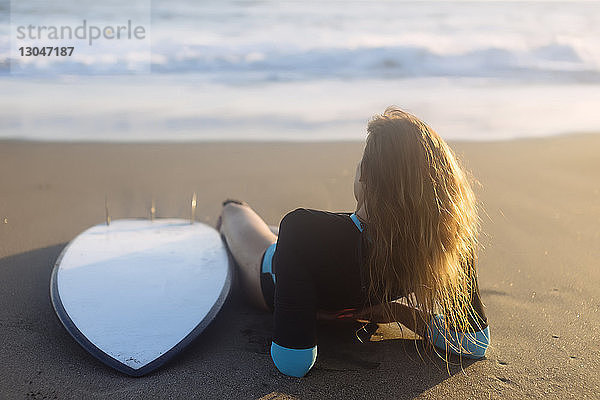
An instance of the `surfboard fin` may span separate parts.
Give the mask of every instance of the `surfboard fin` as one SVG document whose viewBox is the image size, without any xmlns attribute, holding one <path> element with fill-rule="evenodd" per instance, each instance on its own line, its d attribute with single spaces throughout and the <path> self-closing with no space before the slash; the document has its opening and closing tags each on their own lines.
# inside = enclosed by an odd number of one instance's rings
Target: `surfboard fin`
<svg viewBox="0 0 600 400">
<path fill-rule="evenodd" d="M 109 212 L 108 197 L 106 193 L 105 195 L 105 221 L 107 226 L 110 225 L 111 220 Z"/>
<path fill-rule="evenodd" d="M 155 201 L 154 197 L 153 199 L 152 197 L 151 204 L 150 213 L 150 217 L 151 221 L 154 221 L 156 212 Z"/>
<path fill-rule="evenodd" d="M 195 191 L 192 196 L 191 205 L 191 213 L 190 224 L 193 224 L 195 220 L 195 215 L 197 203 L 197 195 Z"/>
</svg>

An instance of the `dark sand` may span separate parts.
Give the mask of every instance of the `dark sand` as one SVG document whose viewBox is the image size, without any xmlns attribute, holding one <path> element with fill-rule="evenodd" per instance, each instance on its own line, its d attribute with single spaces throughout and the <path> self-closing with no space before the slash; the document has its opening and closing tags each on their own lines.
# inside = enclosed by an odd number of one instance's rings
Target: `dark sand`
<svg viewBox="0 0 600 400">
<path fill-rule="evenodd" d="M 104 221 L 104 197 L 108 195 L 112 218 L 147 217 L 152 197 L 156 199 L 158 216 L 188 217 L 190 196 L 195 190 L 199 196 L 197 219 L 214 225 L 221 201 L 228 196 L 247 200 L 271 224 L 277 224 L 285 213 L 297 207 L 342 211 L 353 211 L 352 179 L 363 143 L 295 144 L 231 143 L 164 145 L 160 144 L 59 144 L 0 142 L 0 398 L 18 398 L 271 398 L 598 398 L 600 394 L 600 135 L 573 135 L 550 138 L 490 143 L 450 143 L 482 185 L 474 187 L 482 203 L 483 247 L 480 253 L 480 285 L 491 326 L 492 344 L 486 359 L 451 367 L 449 376 L 442 361 L 421 360 L 411 340 L 396 339 L 360 344 L 353 338 L 353 325 L 320 325 L 318 362 L 305 379 L 286 378 L 275 370 L 269 355 L 271 316 L 253 310 L 235 292 L 214 322 L 188 349 L 159 370 L 143 378 L 131 378 L 104 366 L 80 347 L 62 327 L 49 301 L 49 280 L 54 261 L 66 243 L 87 227 Z"/>
</svg>

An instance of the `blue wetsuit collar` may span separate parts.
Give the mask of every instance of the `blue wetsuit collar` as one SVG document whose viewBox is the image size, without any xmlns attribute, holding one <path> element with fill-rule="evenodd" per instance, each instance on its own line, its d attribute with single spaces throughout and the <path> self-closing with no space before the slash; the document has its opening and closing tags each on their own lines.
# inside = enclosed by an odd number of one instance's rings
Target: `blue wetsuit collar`
<svg viewBox="0 0 600 400">
<path fill-rule="evenodd" d="M 350 216 L 350 217 L 361 233 L 364 230 L 362 222 L 359 220 L 358 216 L 354 213 L 353 212 Z"/>
</svg>

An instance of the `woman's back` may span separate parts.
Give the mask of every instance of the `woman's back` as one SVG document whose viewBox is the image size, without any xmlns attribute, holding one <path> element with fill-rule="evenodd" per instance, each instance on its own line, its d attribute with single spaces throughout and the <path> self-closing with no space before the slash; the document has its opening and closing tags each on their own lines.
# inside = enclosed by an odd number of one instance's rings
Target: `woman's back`
<svg viewBox="0 0 600 400">
<path fill-rule="evenodd" d="M 352 212 L 330 212 L 303 208 L 299 208 L 285 215 L 281 223 L 277 245 L 277 251 L 273 258 L 273 271 L 277 276 L 292 272 L 292 277 L 298 277 L 298 271 L 286 271 L 290 269 L 301 269 L 306 271 L 304 283 L 314 283 L 315 304 L 318 309 L 332 311 L 348 308 L 361 308 L 367 304 L 366 291 L 368 283 L 368 274 L 366 270 L 365 259 L 368 243 L 360 226 L 351 218 Z M 307 288 L 296 290 L 298 296 L 305 296 Z"/>
</svg>

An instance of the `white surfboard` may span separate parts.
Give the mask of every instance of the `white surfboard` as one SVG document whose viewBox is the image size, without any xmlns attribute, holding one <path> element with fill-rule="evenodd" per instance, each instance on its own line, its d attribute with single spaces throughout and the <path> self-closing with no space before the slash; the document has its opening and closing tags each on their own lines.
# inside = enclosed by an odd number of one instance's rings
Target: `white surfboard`
<svg viewBox="0 0 600 400">
<path fill-rule="evenodd" d="M 57 315 L 69 333 L 90 353 L 113 368 L 133 376 L 141 376 L 159 367 L 180 351 L 202 332 L 216 315 L 225 301 L 231 286 L 231 270 L 226 249 L 219 233 L 210 226 L 179 219 L 167 219 L 147 220 L 125 219 L 91 227 L 72 240 L 58 258 L 51 277 L 51 299 Z"/>
</svg>

